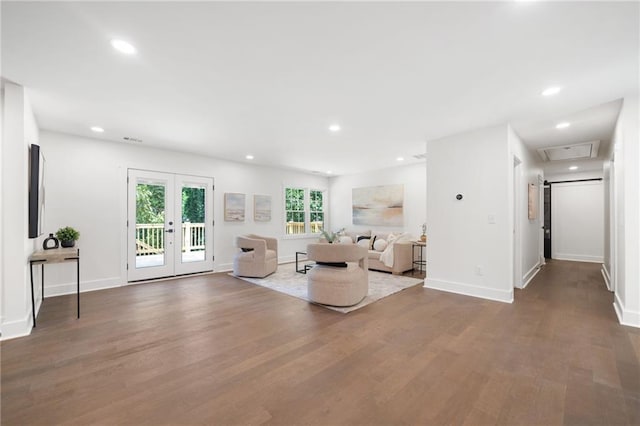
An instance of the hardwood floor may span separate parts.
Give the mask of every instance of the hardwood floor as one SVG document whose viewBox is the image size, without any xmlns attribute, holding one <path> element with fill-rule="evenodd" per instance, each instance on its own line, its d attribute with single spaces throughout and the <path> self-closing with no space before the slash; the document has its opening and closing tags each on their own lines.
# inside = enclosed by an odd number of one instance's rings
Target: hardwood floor
<svg viewBox="0 0 640 426">
<path fill-rule="evenodd" d="M 347 424 L 544 424 L 640 424 L 640 330 L 618 325 L 612 306 L 612 294 L 606 290 L 597 264 L 551 261 L 525 290 L 516 290 L 515 303 L 506 304 L 414 287 L 345 315 L 221 274 L 180 279 L 82 294 L 83 317 L 75 320 L 75 295 L 46 299 L 32 335 L 2 343 L 2 424 L 268 424 L 281 425 L 304 424 L 332 425 Z"/>
</svg>

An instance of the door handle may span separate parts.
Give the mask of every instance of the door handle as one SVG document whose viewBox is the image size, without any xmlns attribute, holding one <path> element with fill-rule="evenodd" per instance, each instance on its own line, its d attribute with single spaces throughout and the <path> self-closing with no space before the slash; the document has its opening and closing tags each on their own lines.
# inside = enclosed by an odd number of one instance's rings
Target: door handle
<svg viewBox="0 0 640 426">
<path fill-rule="evenodd" d="M 168 233 L 172 233 L 175 231 L 172 229 L 166 229 L 165 232 Z"/>
</svg>

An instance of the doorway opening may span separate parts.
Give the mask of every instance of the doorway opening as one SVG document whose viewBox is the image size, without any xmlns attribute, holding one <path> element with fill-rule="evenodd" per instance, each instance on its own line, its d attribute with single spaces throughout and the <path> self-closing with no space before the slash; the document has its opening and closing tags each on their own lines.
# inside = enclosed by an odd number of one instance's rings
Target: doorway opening
<svg viewBox="0 0 640 426">
<path fill-rule="evenodd" d="M 213 178 L 130 169 L 128 173 L 127 268 L 127 278 L 129 282 L 202 272 L 213 271 Z"/>
</svg>

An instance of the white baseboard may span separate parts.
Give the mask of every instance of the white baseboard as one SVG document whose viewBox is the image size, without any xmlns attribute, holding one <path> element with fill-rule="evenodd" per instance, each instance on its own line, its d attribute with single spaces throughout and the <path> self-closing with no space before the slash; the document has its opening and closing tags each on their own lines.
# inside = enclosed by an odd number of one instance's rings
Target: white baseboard
<svg viewBox="0 0 640 426">
<path fill-rule="evenodd" d="M 619 320 L 620 324 L 624 325 L 629 326 L 640 328 L 640 312 L 637 311 L 625 310 L 616 292 L 613 305 L 617 316 Z"/>
<path fill-rule="evenodd" d="M 559 260 L 576 261 L 581 262 L 600 263 L 604 263 L 604 259 L 603 256 L 580 255 L 578 254 L 556 253 L 553 257 L 553 259 Z"/>
<path fill-rule="evenodd" d="M 507 290 L 501 290 L 464 283 L 460 283 L 430 278 L 427 278 L 423 287 L 437 290 L 485 299 L 497 301 L 505 303 L 513 303 L 513 289 Z"/>
<path fill-rule="evenodd" d="M 606 267 L 606 264 L 603 264 L 601 270 L 602 275 L 607 288 L 610 291 L 612 291 L 611 286 L 611 280 L 610 275 Z"/>
<path fill-rule="evenodd" d="M 526 288 L 527 286 L 533 279 L 537 274 L 540 271 L 541 267 L 540 263 L 538 263 L 527 272 L 523 278 L 523 282 L 524 282 L 521 288 L 522 289 Z"/>
<path fill-rule="evenodd" d="M 15 338 L 26 336 L 30 334 L 32 330 L 33 326 L 32 315 L 31 309 L 29 309 L 27 315 L 23 318 L 14 321 L 4 322 L 2 324 L 1 335 L 0 340 L 4 341 Z"/>
<path fill-rule="evenodd" d="M 114 277 L 110 278 L 88 281 L 80 281 L 80 293 L 111 288 L 122 286 L 124 283 L 121 277 Z M 52 297 L 76 293 L 76 282 L 72 282 L 70 283 L 66 283 L 48 286 L 44 287 L 45 297 Z"/>
<path fill-rule="evenodd" d="M 215 265 L 214 272 L 229 272 L 233 270 L 233 263 L 227 263 L 223 264 Z"/>
</svg>

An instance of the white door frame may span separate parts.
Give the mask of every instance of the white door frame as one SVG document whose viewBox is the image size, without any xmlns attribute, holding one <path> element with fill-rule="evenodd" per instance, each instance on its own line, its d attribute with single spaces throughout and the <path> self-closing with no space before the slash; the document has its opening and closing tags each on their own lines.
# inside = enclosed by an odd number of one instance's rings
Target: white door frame
<svg viewBox="0 0 640 426">
<path fill-rule="evenodd" d="M 539 265 L 542 266 L 546 264 L 546 261 L 544 255 L 544 232 L 545 234 L 544 225 L 544 178 L 542 175 L 538 175 L 538 213 L 539 239 L 538 243 L 539 249 Z"/>
<path fill-rule="evenodd" d="M 204 261 L 184 262 L 181 249 L 176 249 L 174 266 L 175 264 L 174 275 L 181 275 L 209 271 L 213 270 L 213 198 L 213 178 L 185 175 L 175 175 L 175 185 L 174 194 L 182 194 L 182 187 L 192 185 L 204 189 L 205 199 L 205 240 Z M 174 216 L 176 220 L 175 232 L 174 233 L 176 241 L 181 241 L 185 237 L 181 234 L 182 226 L 181 215 L 182 213 L 181 202 L 176 202 Z M 182 247 L 181 244 L 176 244 L 175 247 Z"/>
<path fill-rule="evenodd" d="M 193 273 L 212 271 L 214 266 L 213 261 L 213 199 L 214 182 L 213 178 L 152 171 L 129 168 L 127 172 L 127 230 L 126 234 L 127 282 L 133 282 Z M 140 268 L 136 268 L 136 215 L 135 210 L 137 181 L 152 183 L 156 182 L 165 185 L 165 221 L 163 229 L 164 241 L 164 261 L 162 265 Z M 183 261 L 182 250 L 182 207 L 181 196 L 183 186 L 191 186 L 202 187 L 205 191 L 205 247 L 203 260 L 193 261 Z"/>
<path fill-rule="evenodd" d="M 512 230 L 513 248 L 513 287 L 518 288 L 522 288 L 522 267 L 521 228 L 520 216 L 522 211 L 523 192 L 521 188 L 522 176 L 521 166 L 522 162 L 515 154 L 513 157 L 513 216 L 512 220 L 513 226 Z"/>
<path fill-rule="evenodd" d="M 127 200 L 127 281 L 137 281 L 170 276 L 174 275 L 173 253 L 174 247 L 174 234 L 169 232 L 173 227 L 174 221 L 173 217 L 174 209 L 169 205 L 174 199 L 173 174 L 132 169 L 128 169 Z M 165 197 L 164 201 L 165 217 L 164 225 L 161 232 L 164 237 L 164 249 L 162 265 L 140 268 L 136 267 L 136 210 L 137 188 L 138 182 L 163 185 L 165 189 Z"/>
</svg>

